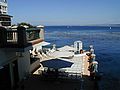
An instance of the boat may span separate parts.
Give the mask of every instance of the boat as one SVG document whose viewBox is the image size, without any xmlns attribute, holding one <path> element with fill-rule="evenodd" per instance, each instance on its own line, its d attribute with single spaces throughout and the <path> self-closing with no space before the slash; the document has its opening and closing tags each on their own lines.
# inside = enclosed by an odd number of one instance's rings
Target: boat
<svg viewBox="0 0 120 90">
<path fill-rule="evenodd" d="M 109 28 L 112 29 L 112 27 Z"/>
</svg>

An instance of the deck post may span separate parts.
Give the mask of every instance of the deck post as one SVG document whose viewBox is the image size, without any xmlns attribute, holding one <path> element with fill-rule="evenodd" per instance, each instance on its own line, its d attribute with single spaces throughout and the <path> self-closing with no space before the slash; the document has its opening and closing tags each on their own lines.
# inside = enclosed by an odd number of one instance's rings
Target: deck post
<svg viewBox="0 0 120 90">
<path fill-rule="evenodd" d="M 7 29 L 3 27 L 0 27 L 0 47 L 5 47 L 7 43 Z"/>
<path fill-rule="evenodd" d="M 20 27 L 17 28 L 18 35 L 18 39 L 17 42 L 19 46 L 20 47 L 24 47 L 27 43 L 26 32 L 26 28 L 20 26 Z"/>
</svg>

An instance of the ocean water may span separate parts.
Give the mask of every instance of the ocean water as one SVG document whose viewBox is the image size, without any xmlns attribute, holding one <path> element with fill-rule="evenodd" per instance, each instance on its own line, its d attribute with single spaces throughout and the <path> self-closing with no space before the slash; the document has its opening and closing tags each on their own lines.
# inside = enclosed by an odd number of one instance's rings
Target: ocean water
<svg viewBox="0 0 120 90">
<path fill-rule="evenodd" d="M 109 88 L 113 87 L 112 86 L 111 84 L 112 82 L 120 86 L 120 27 L 112 27 L 110 30 L 110 27 L 91 26 L 90 26 L 46 26 L 45 29 L 45 40 L 51 43 L 52 44 L 56 44 L 57 47 L 60 47 L 66 45 L 73 45 L 74 41 L 75 41 L 79 40 L 83 42 L 84 48 L 84 49 L 88 49 L 89 45 L 94 45 L 96 57 L 96 59 L 99 63 L 99 72 L 101 72 L 103 73 L 103 77 L 101 81 L 100 85 L 103 85 L 102 86 L 101 90 L 113 90 Z M 120 89 L 116 88 L 115 90 L 120 90 Z M 113 86 L 114 88 L 114 85 Z"/>
</svg>

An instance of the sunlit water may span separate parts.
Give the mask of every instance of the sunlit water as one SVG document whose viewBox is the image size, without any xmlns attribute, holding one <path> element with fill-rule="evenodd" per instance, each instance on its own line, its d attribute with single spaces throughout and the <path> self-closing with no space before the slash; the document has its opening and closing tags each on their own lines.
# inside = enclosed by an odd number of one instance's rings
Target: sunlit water
<svg viewBox="0 0 120 90">
<path fill-rule="evenodd" d="M 120 84 L 120 66 L 120 28 L 118 27 L 112 27 L 112 29 L 111 29 L 108 27 L 89 27 L 69 26 L 50 26 L 45 28 L 45 40 L 53 44 L 56 44 L 57 46 L 58 47 L 66 45 L 71 45 L 75 42 L 73 41 L 81 40 L 84 44 L 84 48 L 87 49 L 88 49 L 89 45 L 93 44 L 95 49 L 96 56 L 96 60 L 98 60 L 99 64 L 99 72 L 102 72 L 104 76 L 109 77 L 111 77 L 117 79 L 119 81 L 118 84 Z M 110 86 L 103 88 L 101 89 L 105 90 Z M 108 81 L 109 83 L 109 80 Z"/>
</svg>

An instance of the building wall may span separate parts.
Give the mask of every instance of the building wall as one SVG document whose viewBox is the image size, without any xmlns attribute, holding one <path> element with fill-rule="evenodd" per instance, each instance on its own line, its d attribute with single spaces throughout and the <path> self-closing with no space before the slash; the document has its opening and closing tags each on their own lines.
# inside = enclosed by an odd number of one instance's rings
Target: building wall
<svg viewBox="0 0 120 90">
<path fill-rule="evenodd" d="M 7 57 L 6 57 L 4 52 L 2 51 L 4 50 L 0 50 L 0 66 L 2 66 L 6 61 L 7 63 Z"/>
<path fill-rule="evenodd" d="M 14 74 L 13 69 L 14 67 L 12 62 L 13 62 L 18 59 L 17 58 L 16 52 L 9 52 L 5 49 L 0 49 L 0 69 L 3 70 L 3 72 L 5 71 L 4 70 L 4 69 L 8 70 L 8 74 L 7 75 L 4 73 L 3 73 L 1 73 L 5 76 L 7 77 L 6 78 L 10 77 L 10 83 L 7 83 L 11 85 L 12 88 L 14 85 L 14 76 L 13 72 Z M 4 81 L 7 80 L 3 78 Z M 7 65 L 7 69 L 6 67 Z M 7 86 L 7 85 L 6 84 L 6 86 Z"/>
<path fill-rule="evenodd" d="M 11 82 L 11 87 L 15 85 L 20 81 L 23 79 L 24 79 L 24 78 L 28 73 L 29 75 L 30 65 L 30 55 L 29 51 L 21 52 L 23 54 L 19 55 L 19 53 L 7 51 L 4 49 L 2 50 L 1 48 L 0 53 L 0 68 L 4 68 L 4 66 L 9 65 L 7 66 L 11 66 L 9 67 L 8 68 L 10 72 Z M 17 63 L 17 68 L 14 66 L 16 66 L 14 62 L 16 61 Z M 17 82 L 16 81 L 16 77 L 18 77 Z M 19 74 L 16 74 L 17 73 Z"/>
<path fill-rule="evenodd" d="M 21 55 L 18 59 L 18 67 L 19 75 L 19 79 L 22 80 L 28 73 L 29 75 L 30 63 L 30 55 L 29 51 L 25 51 L 27 52 L 22 52 L 22 57 Z"/>
<path fill-rule="evenodd" d="M 7 9 L 8 5 L 7 7 L 7 2 L 4 2 L 4 0 L 0 0 L 0 9 L 1 13 L 0 14 L 7 14 Z"/>
<path fill-rule="evenodd" d="M 4 49 L 1 49 L 0 52 L 0 66 L 3 66 L 11 62 L 12 59 L 13 61 L 16 57 L 17 59 L 16 52 L 8 52 Z"/>
<path fill-rule="evenodd" d="M 30 65 L 30 70 L 29 71 L 30 73 L 34 71 L 34 70 L 40 66 L 40 60 L 38 60 L 36 61 Z"/>
</svg>

